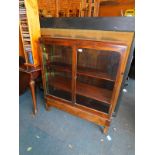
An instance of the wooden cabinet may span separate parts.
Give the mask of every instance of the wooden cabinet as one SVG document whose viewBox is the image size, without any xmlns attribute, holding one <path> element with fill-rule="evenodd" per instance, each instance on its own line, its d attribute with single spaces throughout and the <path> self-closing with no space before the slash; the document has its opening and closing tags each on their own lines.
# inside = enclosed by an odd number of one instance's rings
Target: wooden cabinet
<svg viewBox="0 0 155 155">
<path fill-rule="evenodd" d="M 87 40 L 54 38 L 46 37 L 42 37 L 40 41 L 42 48 L 42 72 L 45 94 L 46 104 L 47 108 L 51 106 L 55 107 L 100 125 L 104 126 L 104 133 L 107 133 L 110 125 L 112 115 L 116 105 L 120 91 L 125 69 L 129 53 L 129 50 L 127 50 L 127 45 L 123 43 L 104 41 L 99 41 Z"/>
<path fill-rule="evenodd" d="M 39 48 L 38 39 L 40 36 L 40 24 L 39 19 L 38 6 L 37 1 L 29 0 L 19 0 L 19 19 L 20 19 L 19 23 L 21 39 L 20 46 L 21 47 L 23 46 L 25 61 L 26 59 L 26 65 L 35 67 L 40 65 L 39 52 Z"/>
</svg>

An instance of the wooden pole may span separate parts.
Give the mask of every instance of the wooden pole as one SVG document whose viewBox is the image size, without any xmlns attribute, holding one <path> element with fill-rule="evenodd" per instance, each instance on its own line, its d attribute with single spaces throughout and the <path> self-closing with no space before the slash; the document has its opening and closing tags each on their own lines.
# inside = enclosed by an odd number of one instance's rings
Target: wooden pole
<svg viewBox="0 0 155 155">
<path fill-rule="evenodd" d="M 96 15 L 96 12 L 97 0 L 94 0 L 94 4 L 93 17 L 97 16 Z"/>
<path fill-rule="evenodd" d="M 59 17 L 59 0 L 55 0 L 56 12 L 56 17 Z"/>
<path fill-rule="evenodd" d="M 100 0 L 97 0 L 96 9 L 96 16 L 100 15 L 99 14 L 100 2 Z"/>
<path fill-rule="evenodd" d="M 70 0 L 68 0 L 68 6 L 67 13 L 67 17 L 71 16 L 70 15 L 70 12 L 71 4 Z"/>
<path fill-rule="evenodd" d="M 92 0 L 89 0 L 89 3 L 88 8 L 89 6 L 88 13 L 88 17 L 91 17 L 92 5 Z"/>
<path fill-rule="evenodd" d="M 82 0 L 82 6 L 81 13 L 81 17 L 84 17 L 85 15 L 86 4 L 86 0 Z"/>
</svg>

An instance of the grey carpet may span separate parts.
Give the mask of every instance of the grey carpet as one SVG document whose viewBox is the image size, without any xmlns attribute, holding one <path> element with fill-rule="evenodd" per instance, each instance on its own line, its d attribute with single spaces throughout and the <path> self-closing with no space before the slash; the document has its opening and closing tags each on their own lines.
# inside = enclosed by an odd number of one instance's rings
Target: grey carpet
<svg viewBox="0 0 155 155">
<path fill-rule="evenodd" d="M 127 88 L 127 92 L 123 94 L 122 102 L 118 112 L 117 117 L 113 119 L 109 132 L 109 136 L 113 139 L 110 142 L 102 132 L 102 127 L 64 112 L 57 109 L 53 108 L 48 112 L 45 110 L 44 105 L 43 92 L 37 89 L 37 100 L 38 112 L 35 118 L 32 114 L 32 100 L 31 95 L 29 89 L 19 98 L 20 104 L 19 103 L 20 113 L 20 140 L 20 155 L 134 155 L 135 153 L 135 107 L 134 80 L 129 80 L 129 84 Z"/>
</svg>

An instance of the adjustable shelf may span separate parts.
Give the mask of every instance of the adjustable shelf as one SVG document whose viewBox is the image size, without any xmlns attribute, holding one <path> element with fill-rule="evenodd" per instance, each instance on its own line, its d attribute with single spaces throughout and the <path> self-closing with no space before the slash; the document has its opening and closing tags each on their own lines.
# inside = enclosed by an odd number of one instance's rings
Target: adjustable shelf
<svg viewBox="0 0 155 155">
<path fill-rule="evenodd" d="M 86 76 L 94 78 L 106 80 L 114 82 L 116 80 L 114 78 L 107 74 L 95 69 L 80 67 L 78 67 L 77 70 L 77 74 L 80 75 Z"/>
<path fill-rule="evenodd" d="M 107 104 L 110 104 L 111 97 L 112 95 L 112 91 L 110 91 L 106 89 L 101 88 L 86 84 L 82 83 L 77 81 L 77 86 L 76 93 L 79 95 L 85 96 L 86 97 L 91 98 L 98 101 L 103 102 Z M 52 80 L 52 85 L 50 86 L 56 87 L 54 88 L 60 89 L 62 90 L 71 92 L 72 88 L 71 90 L 71 80 L 67 79 L 68 78 L 57 77 Z"/>
<path fill-rule="evenodd" d="M 113 82 L 116 81 L 114 80 L 116 79 L 111 76 L 98 70 L 89 68 L 82 67 L 78 67 L 77 70 L 77 75 L 81 75 L 85 76 L 99 79 L 106 80 Z M 69 72 L 69 74 L 72 70 L 71 69 L 71 65 L 66 64 L 54 63 L 50 63 L 46 65 L 49 70 L 52 69 L 56 69 L 58 71 Z"/>
</svg>

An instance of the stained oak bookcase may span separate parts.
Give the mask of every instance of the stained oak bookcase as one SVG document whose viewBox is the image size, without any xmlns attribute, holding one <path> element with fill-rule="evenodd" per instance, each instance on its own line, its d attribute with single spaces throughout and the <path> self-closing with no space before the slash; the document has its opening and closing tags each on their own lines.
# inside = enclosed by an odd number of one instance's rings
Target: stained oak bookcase
<svg viewBox="0 0 155 155">
<path fill-rule="evenodd" d="M 107 134 L 110 124 L 113 112 L 115 108 L 118 99 L 125 70 L 129 53 L 127 44 L 120 42 L 105 41 L 101 41 L 78 39 L 56 38 L 48 37 L 40 37 L 40 42 L 42 57 L 42 75 L 45 93 L 46 104 L 46 108 L 55 107 L 62 110 L 100 125 L 104 126 L 104 133 Z"/>
<path fill-rule="evenodd" d="M 23 48 L 24 56 L 26 63 L 25 65 L 33 67 L 36 67 L 40 65 L 40 61 L 38 52 L 39 48 L 38 39 L 40 36 L 40 25 L 39 18 L 38 5 L 37 1 L 29 0 L 19 0 L 19 27 L 20 31 L 19 31 L 21 38 L 20 47 L 22 47 Z"/>
</svg>

